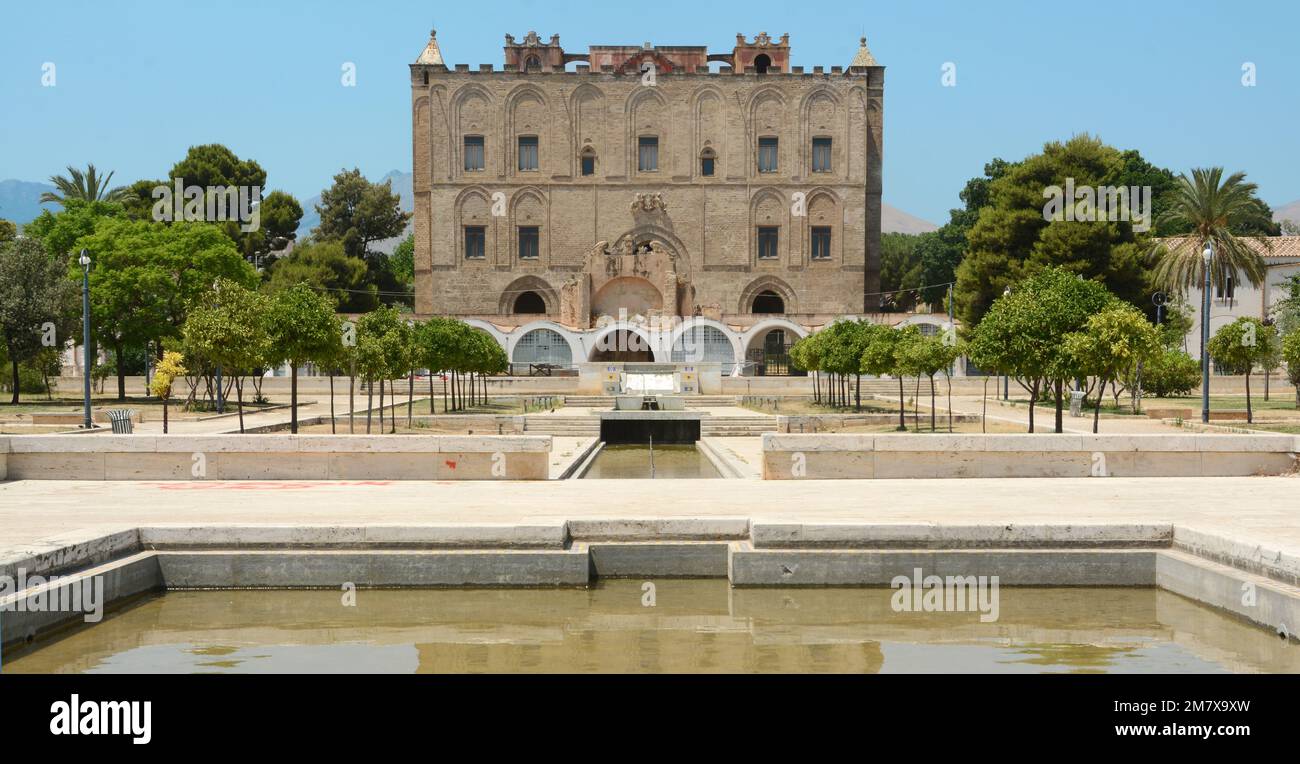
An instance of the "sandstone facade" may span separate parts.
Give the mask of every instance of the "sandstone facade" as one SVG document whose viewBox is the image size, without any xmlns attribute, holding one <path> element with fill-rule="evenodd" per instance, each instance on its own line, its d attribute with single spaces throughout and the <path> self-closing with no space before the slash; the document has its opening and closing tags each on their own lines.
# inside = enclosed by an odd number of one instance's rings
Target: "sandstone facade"
<svg viewBox="0 0 1300 764">
<path fill-rule="evenodd" d="M 505 67 L 446 65 L 435 34 L 411 68 L 417 312 L 479 319 L 507 332 L 540 320 L 579 333 L 623 318 L 634 322 L 695 317 L 726 327 L 747 327 L 776 313 L 803 328 L 878 309 L 884 68 L 876 64 L 863 42 L 849 67 L 791 68 L 789 38 L 738 36 L 734 50 L 711 55 L 704 46 L 593 46 L 585 53 L 565 53 L 556 35 L 546 42 L 531 32 L 522 41 L 506 35 Z"/>
</svg>

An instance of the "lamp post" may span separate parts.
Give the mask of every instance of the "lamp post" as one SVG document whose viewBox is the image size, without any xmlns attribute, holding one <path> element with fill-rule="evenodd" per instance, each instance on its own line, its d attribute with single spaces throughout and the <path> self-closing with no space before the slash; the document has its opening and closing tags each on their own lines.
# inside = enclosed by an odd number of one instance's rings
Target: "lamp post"
<svg viewBox="0 0 1300 764">
<path fill-rule="evenodd" d="M 217 414 L 224 414 L 224 403 L 222 373 L 222 365 L 218 363 L 215 370 L 216 386 L 216 410 Z M 219 304 L 220 288 L 220 281 L 218 280 L 213 282 L 213 289 L 217 296 L 217 304 Z"/>
<path fill-rule="evenodd" d="M 88 249 L 84 248 L 80 250 L 78 262 L 83 267 L 83 290 L 82 297 L 83 319 L 83 382 L 84 416 L 83 428 L 88 430 L 92 428 L 91 397 L 91 376 L 92 358 L 90 328 L 90 318 L 88 276 L 91 261 Z"/>
<path fill-rule="evenodd" d="M 1009 375 L 1004 373 L 1003 378 L 1003 401 L 1009 401 Z M 1004 289 L 1003 296 L 1008 297 L 1011 295 L 1012 291 L 1009 285 Z"/>
<path fill-rule="evenodd" d="M 1209 391 L 1210 377 L 1208 344 L 1210 337 L 1210 324 L 1211 298 L 1210 294 L 1211 284 L 1211 267 L 1214 255 L 1214 246 L 1212 241 L 1207 242 L 1202 254 L 1204 272 L 1201 325 L 1202 405 L 1202 424 L 1208 424 L 1210 408 L 1209 399 Z"/>
</svg>

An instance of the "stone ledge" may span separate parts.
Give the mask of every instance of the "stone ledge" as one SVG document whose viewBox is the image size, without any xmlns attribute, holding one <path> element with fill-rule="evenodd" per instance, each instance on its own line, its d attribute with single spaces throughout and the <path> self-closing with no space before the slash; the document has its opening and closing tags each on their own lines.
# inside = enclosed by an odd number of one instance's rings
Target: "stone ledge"
<svg viewBox="0 0 1300 764">
<path fill-rule="evenodd" d="M 956 549 L 993 548 L 1111 548 L 1168 546 L 1175 537 L 1172 524 L 1107 524 L 1019 525 L 997 524 L 963 525 L 924 523 L 896 523 L 874 524 L 847 523 L 791 524 L 754 522 L 751 537 L 754 548 L 933 548 Z"/>
<path fill-rule="evenodd" d="M 550 452 L 552 436 L 500 435 L 463 436 L 459 435 L 287 435 L 274 434 L 252 435 L 245 434 L 177 435 L 98 435 L 76 438 L 65 435 L 24 435 L 0 436 L 0 452 L 11 454 L 46 453 L 410 453 L 500 452 L 505 453 Z"/>
</svg>

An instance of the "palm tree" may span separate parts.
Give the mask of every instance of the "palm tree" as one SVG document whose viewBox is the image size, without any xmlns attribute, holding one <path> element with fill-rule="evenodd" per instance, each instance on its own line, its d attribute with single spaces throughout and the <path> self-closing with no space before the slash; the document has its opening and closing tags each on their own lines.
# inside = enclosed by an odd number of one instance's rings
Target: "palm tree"
<svg viewBox="0 0 1300 764">
<path fill-rule="evenodd" d="M 66 167 L 71 178 L 60 175 L 51 176 L 50 181 L 62 195 L 51 192 L 42 193 L 40 203 L 54 202 L 61 205 L 70 200 L 119 202 L 126 194 L 128 190 L 124 187 L 109 188 L 109 184 L 114 173 L 111 171 L 101 179 L 93 163 L 88 165 L 85 172 L 71 166 Z"/>
<path fill-rule="evenodd" d="M 1210 168 L 1194 168 L 1190 179 L 1184 174 L 1178 178 L 1170 207 L 1161 220 L 1176 230 L 1186 230 L 1188 234 L 1156 243 L 1153 253 L 1156 260 L 1153 276 L 1156 282 L 1172 292 L 1180 292 L 1204 283 L 1202 252 L 1207 243 L 1213 242 L 1215 255 L 1211 268 L 1211 281 L 1216 284 L 1224 284 L 1226 275 L 1238 282 L 1243 274 L 1252 286 L 1259 287 L 1266 277 L 1266 264 L 1259 250 L 1272 251 L 1272 244 L 1267 237 L 1236 236 L 1233 231 L 1266 230 L 1272 225 L 1267 207 L 1256 198 L 1257 184 L 1245 182 L 1245 173 L 1237 172 L 1224 179 L 1222 167 Z"/>
</svg>

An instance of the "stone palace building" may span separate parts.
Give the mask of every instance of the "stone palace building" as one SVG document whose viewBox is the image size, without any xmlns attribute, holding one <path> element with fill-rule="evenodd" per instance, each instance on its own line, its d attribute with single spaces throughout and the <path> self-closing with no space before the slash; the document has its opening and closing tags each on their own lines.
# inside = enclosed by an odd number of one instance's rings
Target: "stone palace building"
<svg viewBox="0 0 1300 764">
<path fill-rule="evenodd" d="M 545 40 L 531 32 L 522 39 L 505 37 L 504 67 L 446 65 L 435 33 L 411 68 L 417 315 L 455 315 L 494 335 L 518 365 L 572 366 L 590 362 L 717 362 L 725 373 L 758 373 L 793 341 L 841 316 L 878 312 L 884 74 L 864 41 L 847 67 L 792 67 L 789 37 L 737 35 L 734 49 L 712 54 L 705 46 L 593 45 L 581 53 L 565 52 L 557 35 Z"/>
</svg>

